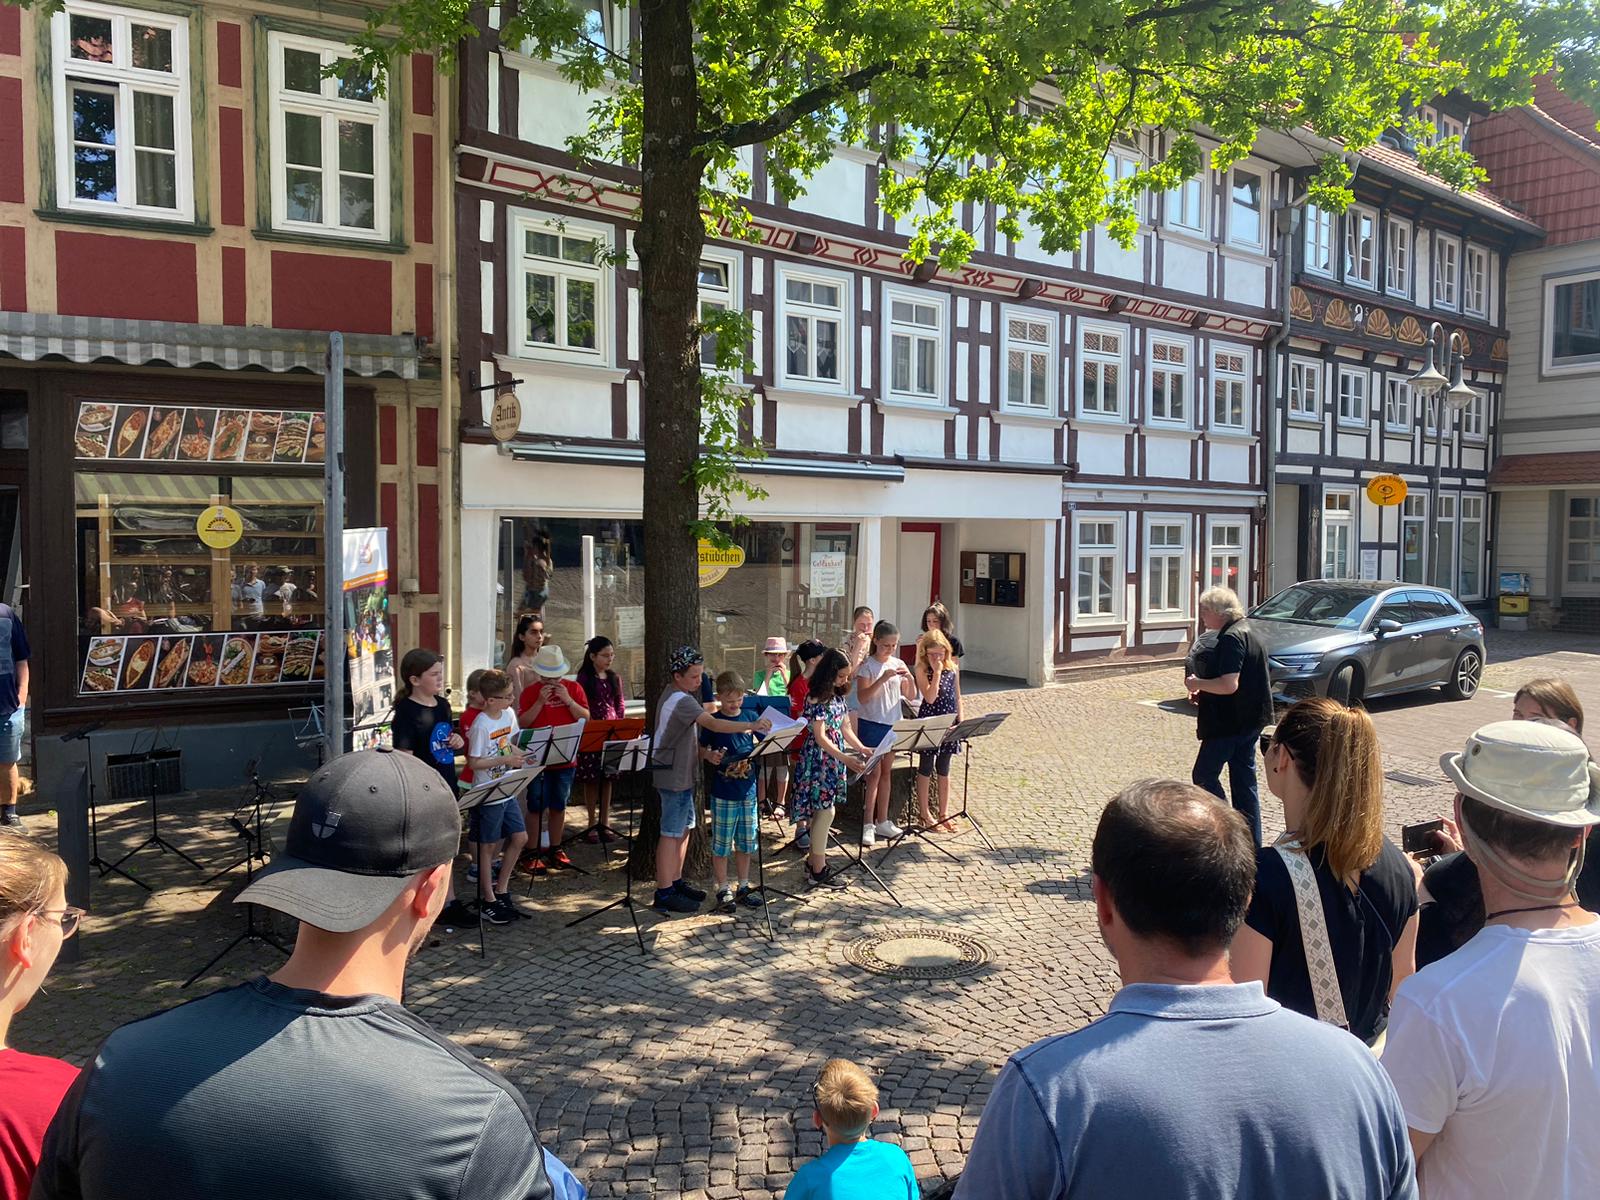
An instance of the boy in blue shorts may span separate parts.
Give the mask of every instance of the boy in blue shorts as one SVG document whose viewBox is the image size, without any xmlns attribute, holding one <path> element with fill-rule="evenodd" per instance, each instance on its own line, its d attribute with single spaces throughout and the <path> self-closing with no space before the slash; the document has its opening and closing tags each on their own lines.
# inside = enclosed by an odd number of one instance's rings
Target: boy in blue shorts
<svg viewBox="0 0 1600 1200">
<path fill-rule="evenodd" d="M 879 1112 L 877 1088 L 863 1070 L 851 1061 L 836 1058 L 826 1062 L 814 1085 L 814 1122 L 827 1136 L 829 1147 L 823 1155 L 799 1168 L 784 1194 L 784 1200 L 918 1200 L 920 1191 L 911 1162 L 901 1147 L 869 1138 L 870 1127 Z"/>
<path fill-rule="evenodd" d="M 476 908 L 486 922 L 499 925 L 526 917 L 511 902 L 509 888 L 518 855 L 528 838 L 519 800 L 507 798 L 471 810 L 471 840 L 477 844 L 479 902 Z M 524 758 L 514 739 L 519 724 L 512 706 L 512 685 L 505 672 L 488 669 L 478 681 L 484 710 L 470 725 L 466 760 L 477 784 L 486 783 L 524 764 Z M 506 842 L 497 878 L 492 868 L 500 842 Z"/>
<path fill-rule="evenodd" d="M 757 848 L 758 826 L 757 795 L 757 765 L 751 756 L 755 745 L 754 716 L 743 713 L 744 682 L 736 672 L 726 671 L 718 675 L 714 683 L 719 706 L 716 715 L 727 722 L 748 722 L 748 732 L 728 733 L 702 728 L 700 735 L 702 746 L 701 757 L 712 766 L 712 868 L 717 891 L 715 911 L 732 914 L 739 905 L 758 909 L 765 901 L 750 885 L 750 858 Z M 728 855 L 733 854 L 738 875 L 737 893 L 728 880 Z"/>
</svg>

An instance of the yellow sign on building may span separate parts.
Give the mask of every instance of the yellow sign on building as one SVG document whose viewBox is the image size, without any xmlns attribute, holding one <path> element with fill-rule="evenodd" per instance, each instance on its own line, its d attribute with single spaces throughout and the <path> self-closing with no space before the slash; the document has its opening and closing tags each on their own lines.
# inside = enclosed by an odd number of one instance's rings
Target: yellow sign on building
<svg viewBox="0 0 1600 1200">
<path fill-rule="evenodd" d="M 725 550 L 718 548 L 709 540 L 701 539 L 698 544 L 698 561 L 699 587 L 705 588 L 713 585 L 723 579 L 730 571 L 743 565 L 745 561 L 745 553 L 741 547 L 734 545 Z"/>
<path fill-rule="evenodd" d="M 1371 502 L 1379 506 L 1391 506 L 1400 504 L 1406 498 L 1408 489 L 1404 480 L 1397 475 L 1383 474 L 1375 477 L 1367 484 L 1366 493 Z"/>
<path fill-rule="evenodd" d="M 213 505 L 204 509 L 196 520 L 196 530 L 201 541 L 207 546 L 214 549 L 228 549 L 240 540 L 243 530 L 242 517 L 236 509 L 222 505 Z"/>
</svg>

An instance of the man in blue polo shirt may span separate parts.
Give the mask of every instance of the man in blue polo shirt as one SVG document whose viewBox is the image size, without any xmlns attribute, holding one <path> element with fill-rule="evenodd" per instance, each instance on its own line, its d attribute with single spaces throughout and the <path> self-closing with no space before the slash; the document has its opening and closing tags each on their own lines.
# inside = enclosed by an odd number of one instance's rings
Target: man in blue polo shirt
<svg viewBox="0 0 1600 1200">
<path fill-rule="evenodd" d="M 1131 785 L 1112 800 L 1101 817 L 1092 848 L 1093 891 L 1101 933 L 1124 982 L 1106 1016 L 1080 1030 L 1045 1039 L 1011 1057 L 991 1094 L 956 1194 L 957 1200 L 1070 1200 L 1081 1197 L 1159 1197 L 1163 1200 L 1263 1200 L 1314 1196 L 1322 1200 L 1416 1200 L 1416 1183 L 1406 1127 L 1394 1088 L 1366 1046 L 1347 1032 L 1288 1011 L 1265 996 L 1260 983 L 1234 984 L 1228 970 L 1227 948 L 1245 914 L 1254 882 L 1255 845 L 1245 819 L 1194 785 L 1149 779 Z"/>
<path fill-rule="evenodd" d="M 20 760 L 30 681 L 29 665 L 30 649 L 22 622 L 10 605 L 0 603 L 0 825 L 20 830 L 23 824 L 16 810 L 18 783 L 17 764 Z"/>
</svg>

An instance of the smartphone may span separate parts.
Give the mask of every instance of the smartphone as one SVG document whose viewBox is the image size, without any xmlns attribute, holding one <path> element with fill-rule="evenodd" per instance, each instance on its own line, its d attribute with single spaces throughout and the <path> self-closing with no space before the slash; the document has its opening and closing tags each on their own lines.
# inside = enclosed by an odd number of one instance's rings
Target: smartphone
<svg viewBox="0 0 1600 1200">
<path fill-rule="evenodd" d="M 1438 848 L 1433 835 L 1444 828 L 1444 821 L 1440 819 L 1402 827 L 1402 849 L 1408 853 L 1437 853 Z"/>
</svg>

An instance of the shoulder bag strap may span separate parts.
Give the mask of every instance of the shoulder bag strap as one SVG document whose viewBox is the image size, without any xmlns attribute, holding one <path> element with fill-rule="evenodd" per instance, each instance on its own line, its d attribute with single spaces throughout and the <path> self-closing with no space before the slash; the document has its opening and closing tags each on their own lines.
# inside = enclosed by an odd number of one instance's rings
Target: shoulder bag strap
<svg viewBox="0 0 1600 1200">
<path fill-rule="evenodd" d="M 1285 835 L 1273 846 L 1284 862 L 1294 890 L 1305 958 L 1319 1020 L 1348 1029 L 1348 1022 L 1330 943 L 1325 916 L 1313 866 L 1298 842 Z"/>
</svg>

